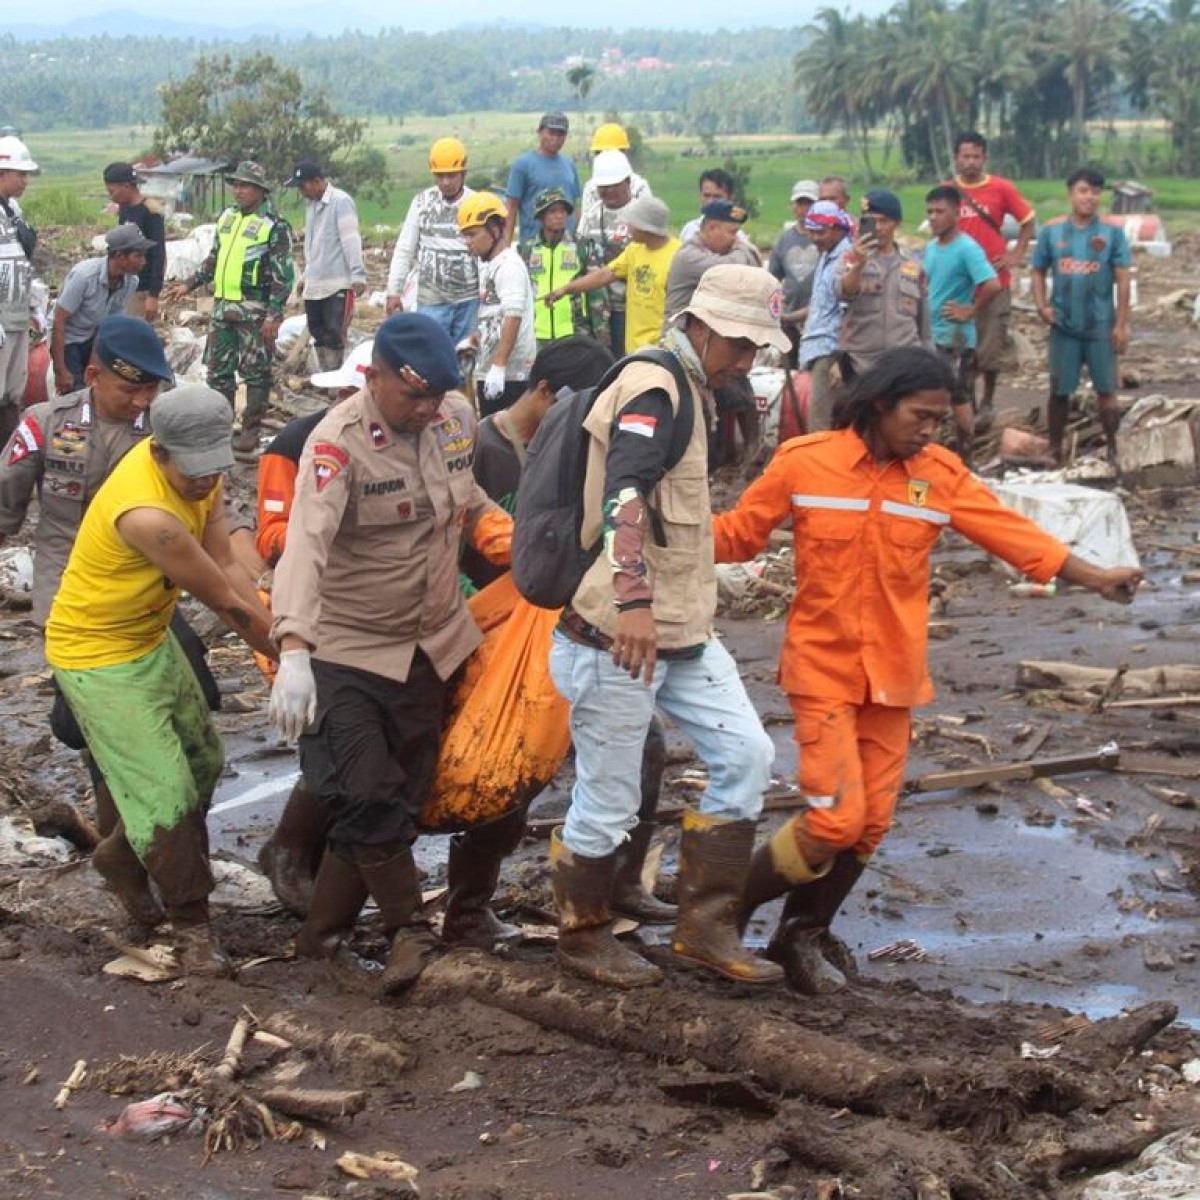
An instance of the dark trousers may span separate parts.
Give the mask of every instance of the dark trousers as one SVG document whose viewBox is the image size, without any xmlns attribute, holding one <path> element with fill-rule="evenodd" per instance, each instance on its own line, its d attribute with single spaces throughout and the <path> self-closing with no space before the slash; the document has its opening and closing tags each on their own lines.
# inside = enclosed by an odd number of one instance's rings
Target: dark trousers
<svg viewBox="0 0 1200 1200">
<path fill-rule="evenodd" d="M 299 743 L 303 778 L 326 805 L 330 817 L 329 844 L 341 857 L 353 862 L 357 848 L 413 842 L 418 834 L 417 820 L 434 780 L 451 681 L 441 680 L 426 655 L 417 649 L 406 681 L 402 683 L 370 672 L 313 659 L 312 666 L 317 687 L 318 709 L 313 731 L 302 736 Z"/>
<path fill-rule="evenodd" d="M 86 386 L 84 372 L 91 358 L 94 341 L 94 336 L 84 342 L 76 343 L 66 343 L 64 347 L 64 356 L 67 368 L 72 373 L 74 390 L 80 390 Z"/>
<path fill-rule="evenodd" d="M 345 332 L 349 322 L 351 297 L 353 293 L 348 290 L 342 290 L 330 296 L 316 300 L 305 300 L 304 304 L 307 324 L 314 346 L 342 351 L 345 347 Z"/>
</svg>

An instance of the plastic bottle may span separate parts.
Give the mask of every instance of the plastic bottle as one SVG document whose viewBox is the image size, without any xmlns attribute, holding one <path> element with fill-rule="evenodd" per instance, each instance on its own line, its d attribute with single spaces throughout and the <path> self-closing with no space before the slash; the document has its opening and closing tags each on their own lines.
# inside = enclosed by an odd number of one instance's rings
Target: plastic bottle
<svg viewBox="0 0 1200 1200">
<path fill-rule="evenodd" d="M 1054 582 L 1042 584 L 1031 581 L 1023 581 L 1010 585 L 1009 590 L 1010 595 L 1017 597 L 1049 598 L 1056 596 L 1057 588 Z"/>
</svg>

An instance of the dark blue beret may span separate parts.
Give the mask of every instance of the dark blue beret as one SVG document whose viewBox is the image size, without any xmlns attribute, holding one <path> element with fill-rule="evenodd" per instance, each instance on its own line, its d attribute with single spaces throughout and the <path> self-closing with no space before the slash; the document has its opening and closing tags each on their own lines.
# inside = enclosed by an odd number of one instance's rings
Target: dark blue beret
<svg viewBox="0 0 1200 1200">
<path fill-rule="evenodd" d="M 97 329 L 93 352 L 103 365 L 128 382 L 140 384 L 158 380 L 170 382 L 174 377 L 166 358 L 162 343 L 151 325 L 143 319 L 122 315 L 109 315 L 101 320 Z"/>
<path fill-rule="evenodd" d="M 863 213 L 874 213 L 898 222 L 902 221 L 902 209 L 900 200 L 894 193 L 885 189 L 875 189 L 866 193 L 863 199 Z"/>
<path fill-rule="evenodd" d="M 380 359 L 394 371 L 399 372 L 406 368 L 414 386 L 424 385 L 423 390 L 432 393 L 441 393 L 461 386 L 462 381 L 454 343 L 441 326 L 425 313 L 396 313 L 388 318 L 378 327 L 374 342 L 373 357 Z"/>
<path fill-rule="evenodd" d="M 725 199 L 719 199 L 708 202 L 701 209 L 702 218 L 742 224 L 748 219 L 748 211 L 743 207 Z"/>
</svg>

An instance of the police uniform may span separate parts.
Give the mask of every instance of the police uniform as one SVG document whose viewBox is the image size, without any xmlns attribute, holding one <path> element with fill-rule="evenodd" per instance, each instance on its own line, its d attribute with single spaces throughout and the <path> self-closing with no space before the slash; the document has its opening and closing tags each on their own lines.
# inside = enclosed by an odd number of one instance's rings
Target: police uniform
<svg viewBox="0 0 1200 1200">
<path fill-rule="evenodd" d="M 834 284 L 834 292 L 847 306 L 841 329 L 841 360 L 843 376 L 848 379 L 868 369 L 885 350 L 927 342 L 929 324 L 924 280 L 919 259 L 898 247 L 891 255 L 873 254 L 862 263 L 859 290 L 854 296 L 843 296 L 843 280 L 849 268 L 843 260 Z"/>
</svg>

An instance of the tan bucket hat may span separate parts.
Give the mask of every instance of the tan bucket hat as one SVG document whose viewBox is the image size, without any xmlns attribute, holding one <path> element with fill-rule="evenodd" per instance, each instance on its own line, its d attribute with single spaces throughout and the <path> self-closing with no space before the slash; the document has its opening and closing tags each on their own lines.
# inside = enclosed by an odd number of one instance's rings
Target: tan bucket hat
<svg viewBox="0 0 1200 1200">
<path fill-rule="evenodd" d="M 703 274 L 689 304 L 682 312 L 696 317 L 721 336 L 748 339 L 760 346 L 771 346 L 783 352 L 790 351 L 790 341 L 779 325 L 783 308 L 783 295 L 778 280 L 763 268 L 743 265 L 722 264 L 711 267 Z"/>
</svg>

